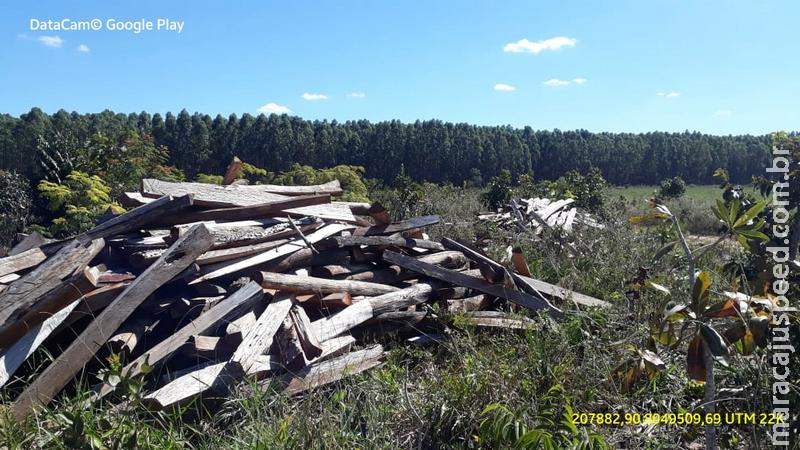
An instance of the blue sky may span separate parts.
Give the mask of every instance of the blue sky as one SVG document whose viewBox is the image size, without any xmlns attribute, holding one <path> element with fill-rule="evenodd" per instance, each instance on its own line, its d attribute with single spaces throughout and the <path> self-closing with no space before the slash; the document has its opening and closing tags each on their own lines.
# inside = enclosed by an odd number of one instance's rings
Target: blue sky
<svg viewBox="0 0 800 450">
<path fill-rule="evenodd" d="M 797 129 L 800 122 L 800 63 L 796 55 L 800 37 L 800 2 L 793 1 L 435 1 L 161 1 L 124 2 L 90 1 L 6 3 L 0 18 L 0 111 L 17 115 L 37 106 L 50 113 L 62 109 L 93 113 L 107 108 L 121 112 L 201 111 L 210 115 L 285 110 L 308 119 L 416 120 L 437 118 L 446 121 L 600 131 L 696 130 L 715 134 L 762 133 L 778 129 Z M 183 22 L 183 31 L 108 31 L 106 21 L 143 19 L 155 22 L 160 18 Z M 89 20 L 97 18 L 103 22 L 101 31 L 31 30 L 30 20 Z"/>
</svg>

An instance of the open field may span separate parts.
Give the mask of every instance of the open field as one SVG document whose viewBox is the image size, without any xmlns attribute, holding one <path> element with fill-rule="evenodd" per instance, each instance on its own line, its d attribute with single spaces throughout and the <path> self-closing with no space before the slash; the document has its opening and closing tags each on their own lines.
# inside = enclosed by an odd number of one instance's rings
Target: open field
<svg viewBox="0 0 800 450">
<path fill-rule="evenodd" d="M 646 202 L 659 187 L 656 185 L 639 185 L 635 186 L 610 186 L 607 191 L 610 198 L 621 197 L 633 202 Z M 701 204 L 711 206 L 720 197 L 721 189 L 716 185 L 688 185 L 683 198 L 694 200 Z"/>
</svg>

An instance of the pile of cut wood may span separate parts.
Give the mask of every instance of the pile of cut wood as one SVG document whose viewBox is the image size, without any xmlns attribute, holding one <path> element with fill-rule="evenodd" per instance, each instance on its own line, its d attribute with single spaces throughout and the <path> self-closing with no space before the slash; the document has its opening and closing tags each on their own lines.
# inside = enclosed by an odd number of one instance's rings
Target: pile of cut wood
<svg viewBox="0 0 800 450">
<path fill-rule="evenodd" d="M 493 222 L 508 228 L 513 228 L 523 231 L 531 231 L 538 235 L 544 230 L 559 230 L 572 233 L 576 227 L 597 228 L 603 227 L 591 215 L 572 206 L 574 199 L 554 200 L 536 197 L 527 199 L 514 199 L 506 206 L 505 211 L 478 215 L 480 220 Z"/>
<path fill-rule="evenodd" d="M 32 235 L 20 241 L 0 263 L 0 378 L 15 417 L 22 418 L 38 405 L 46 404 L 78 378 L 96 383 L 93 400 L 117 398 L 120 383 L 140 377 L 146 382 L 146 401 L 156 409 L 186 403 L 201 394 L 223 396 L 241 380 L 258 380 L 258 384 L 297 393 L 379 365 L 386 352 L 381 345 L 365 345 L 389 334 L 414 342 L 434 342 L 445 327 L 436 315 L 457 312 L 471 315 L 478 326 L 524 328 L 527 320 L 502 312 L 517 307 L 546 311 L 557 317 L 570 308 L 606 306 L 605 302 L 530 278 L 522 255 L 515 253 L 512 272 L 472 247 L 452 240 L 432 241 L 420 230 L 439 221 L 434 215 L 393 223 L 382 206 L 331 201 L 341 190 L 338 181 L 317 186 L 221 185 L 166 182 L 144 179 L 139 192 L 125 194 L 125 203 L 136 208 L 107 220 L 73 239 L 49 242 Z M 53 359 L 42 369 L 24 362 L 39 348 L 46 348 Z M 109 360 L 122 359 L 117 372 L 106 370 Z"/>
</svg>

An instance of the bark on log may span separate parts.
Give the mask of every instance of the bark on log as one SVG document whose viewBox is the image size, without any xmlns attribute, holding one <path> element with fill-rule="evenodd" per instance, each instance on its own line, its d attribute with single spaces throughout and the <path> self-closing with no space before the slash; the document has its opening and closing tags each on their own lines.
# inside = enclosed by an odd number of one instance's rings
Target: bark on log
<svg viewBox="0 0 800 450">
<path fill-rule="evenodd" d="M 373 296 L 398 291 L 399 288 L 382 284 L 347 280 L 332 280 L 321 278 L 306 276 L 301 276 L 267 272 L 259 272 L 253 277 L 261 286 L 265 288 L 297 293 L 321 293 L 325 294 L 346 292 L 356 296 L 361 295 Z"/>
<path fill-rule="evenodd" d="M 390 235 L 396 233 L 437 224 L 440 220 L 439 216 L 433 215 L 419 217 L 396 223 L 380 226 L 382 225 L 361 228 L 357 228 L 353 233 L 355 236 L 361 236 Z"/>
</svg>

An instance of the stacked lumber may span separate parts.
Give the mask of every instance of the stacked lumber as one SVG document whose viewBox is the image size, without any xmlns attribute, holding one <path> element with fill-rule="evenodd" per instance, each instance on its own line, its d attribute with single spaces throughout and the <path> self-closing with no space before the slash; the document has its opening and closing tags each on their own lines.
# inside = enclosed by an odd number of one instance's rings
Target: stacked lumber
<svg viewBox="0 0 800 450">
<path fill-rule="evenodd" d="M 316 186 L 283 186 L 227 184 L 173 183 L 145 179 L 139 192 L 125 193 L 126 204 L 135 207 L 72 239 L 51 242 L 36 236 L 25 238 L 0 261 L 0 382 L 6 398 L 14 398 L 11 410 L 18 419 L 51 401 L 78 378 L 95 383 L 93 401 L 117 400 L 120 381 L 141 377 L 146 387 L 145 402 L 155 408 L 174 407 L 198 398 L 226 396 L 243 381 L 296 394 L 381 365 L 387 350 L 378 342 L 398 342 L 397 336 L 415 344 L 436 342 L 446 329 L 441 314 L 467 314 L 479 327 L 525 329 L 531 321 L 508 313 L 512 306 L 562 316 L 568 308 L 605 307 L 605 302 L 530 278 L 522 257 L 514 259 L 515 270 L 510 270 L 468 244 L 448 239 L 433 241 L 421 230 L 440 221 L 435 215 L 391 223 L 387 211 L 379 205 L 336 202 L 331 198 L 342 193 L 338 181 Z M 46 349 L 53 360 L 42 370 L 24 362 L 38 349 Z M 122 361 L 109 369 L 108 361 Z"/>
<path fill-rule="evenodd" d="M 570 233 L 578 227 L 589 228 L 599 228 L 603 227 L 589 214 L 579 210 L 573 206 L 574 199 L 568 199 L 554 200 L 536 197 L 525 199 L 514 199 L 506 206 L 505 210 L 498 213 L 488 213 L 479 215 L 479 220 L 493 222 L 505 227 L 521 230 L 528 230 L 538 235 L 544 230 L 558 230 Z"/>
</svg>

